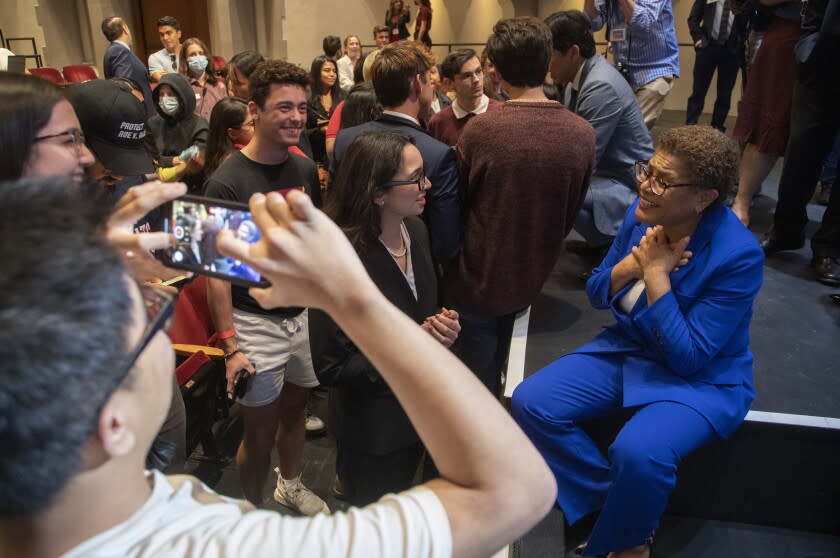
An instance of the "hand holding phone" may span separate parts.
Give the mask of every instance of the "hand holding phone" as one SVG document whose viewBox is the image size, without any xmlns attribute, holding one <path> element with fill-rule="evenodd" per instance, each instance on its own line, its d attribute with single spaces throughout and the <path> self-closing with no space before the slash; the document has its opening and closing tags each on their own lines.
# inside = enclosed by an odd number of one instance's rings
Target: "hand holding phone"
<svg viewBox="0 0 840 558">
<path fill-rule="evenodd" d="M 238 350 L 236 350 L 225 359 L 226 377 L 226 391 L 230 400 L 244 395 L 244 391 L 247 387 L 247 383 L 251 375 L 256 373 L 256 368 L 250 361 L 245 354 Z M 241 389 L 241 395 L 236 391 Z"/>
<path fill-rule="evenodd" d="M 172 234 L 176 240 L 174 244 L 155 255 L 168 266 L 223 279 L 246 286 L 266 286 L 267 284 L 253 268 L 237 259 L 220 254 L 216 246 L 216 236 L 223 230 L 233 231 L 237 238 L 250 244 L 256 243 L 260 238 L 260 232 L 246 205 L 195 196 L 183 196 L 171 202 L 165 210 L 164 232 Z"/>
</svg>

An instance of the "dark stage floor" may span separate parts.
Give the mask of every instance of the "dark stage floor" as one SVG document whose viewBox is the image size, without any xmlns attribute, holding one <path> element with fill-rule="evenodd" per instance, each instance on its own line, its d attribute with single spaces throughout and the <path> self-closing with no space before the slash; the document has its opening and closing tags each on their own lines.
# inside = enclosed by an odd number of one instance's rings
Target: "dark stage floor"
<svg viewBox="0 0 840 558">
<path fill-rule="evenodd" d="M 840 379 L 837 342 L 840 338 L 840 307 L 832 302 L 827 295 L 840 291 L 817 283 L 809 266 L 810 251 L 806 248 L 767 260 L 763 287 L 757 300 L 751 331 L 755 365 L 756 398 L 753 409 L 758 411 L 840 419 Z M 750 525 L 672 517 L 665 517 L 653 555 L 685 558 L 737 556 L 771 558 L 840 556 L 840 538 Z M 533 371 L 592 338 L 612 318 L 608 312 L 592 310 L 586 299 L 582 274 L 587 267 L 577 255 L 569 254 L 561 258 L 547 283 L 540 300 L 534 306 L 527 335 L 524 370 Z M 333 440 L 327 435 L 308 440 L 303 481 L 326 499 L 332 510 L 344 509 L 346 504 L 332 497 L 335 452 Z M 511 548 L 509 554 L 527 557 L 562 556 L 562 521 L 559 511 L 555 510 L 530 535 Z M 752 212 L 753 230 L 759 238 L 769 228 L 781 166 L 779 162 L 765 184 L 763 195 L 757 199 Z M 241 498 L 235 463 L 223 467 L 203 466 L 200 476 L 224 494 Z M 685 113 L 666 112 L 654 132 L 681 123 Z M 271 499 L 274 484 L 266 484 L 264 507 L 289 513 Z M 818 224 L 823 208 L 813 205 L 808 208 L 813 228 Z M 320 399 L 316 407 L 323 411 L 324 403 Z"/>
</svg>

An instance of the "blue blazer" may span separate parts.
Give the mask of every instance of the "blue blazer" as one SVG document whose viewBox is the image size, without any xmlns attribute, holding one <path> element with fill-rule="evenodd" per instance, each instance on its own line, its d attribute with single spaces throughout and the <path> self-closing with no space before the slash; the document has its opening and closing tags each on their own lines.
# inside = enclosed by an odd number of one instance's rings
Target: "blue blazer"
<svg viewBox="0 0 840 558">
<path fill-rule="evenodd" d="M 756 239 L 725 205 L 714 208 L 703 217 L 686 248 L 694 253 L 688 264 L 671 274 L 671 291 L 649 307 L 644 292 L 628 315 L 617 304 L 634 282 L 609 297 L 610 275 L 613 267 L 638 245 L 648 226 L 637 221 L 635 215 L 638 200 L 630 206 L 615 240 L 603 262 L 595 269 L 586 286 L 587 293 L 593 306 L 600 309 L 612 309 L 617 323 L 608 327 L 590 343 L 574 352 L 590 354 L 624 354 L 623 369 L 624 407 L 631 407 L 664 400 L 683 403 L 704 415 L 720 436 L 727 437 L 735 431 L 745 416 L 754 397 L 752 373 L 753 356 L 749 348 L 749 328 L 754 300 L 762 284 L 764 255 Z"/>
<path fill-rule="evenodd" d="M 117 42 L 111 42 L 104 55 L 103 66 L 105 80 L 114 77 L 126 77 L 137 83 L 143 93 L 147 116 L 152 116 L 156 114 L 152 93 L 150 78 L 147 67 L 143 63 L 130 49 Z"/>
<path fill-rule="evenodd" d="M 358 135 L 367 132 L 391 132 L 411 137 L 423 158 L 425 174 L 431 182 L 431 187 L 427 194 L 428 203 L 424 216 L 431 236 L 432 252 L 437 262 L 442 263 L 453 259 L 460 251 L 460 219 L 457 160 L 454 149 L 431 136 L 425 129 L 402 118 L 383 113 L 378 119 L 353 127 L 340 130 L 336 139 L 331 167 L 331 173 L 334 177 L 349 146 Z"/>
</svg>

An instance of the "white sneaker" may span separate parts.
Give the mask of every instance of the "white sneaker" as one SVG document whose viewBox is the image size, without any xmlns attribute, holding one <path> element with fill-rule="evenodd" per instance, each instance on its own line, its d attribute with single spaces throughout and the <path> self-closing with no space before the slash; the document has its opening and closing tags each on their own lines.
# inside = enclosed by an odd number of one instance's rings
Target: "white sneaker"
<svg viewBox="0 0 840 558">
<path fill-rule="evenodd" d="M 305 428 L 307 432 L 317 432 L 321 431 L 325 429 L 325 425 L 324 421 L 315 415 L 307 414 L 305 424 Z"/>
<path fill-rule="evenodd" d="M 320 513 L 331 514 L 327 505 L 321 498 L 304 486 L 300 480 L 292 481 L 286 481 L 280 476 L 279 468 L 274 468 L 278 475 L 277 485 L 273 496 L 277 502 L 306 516 L 314 516 Z"/>
</svg>

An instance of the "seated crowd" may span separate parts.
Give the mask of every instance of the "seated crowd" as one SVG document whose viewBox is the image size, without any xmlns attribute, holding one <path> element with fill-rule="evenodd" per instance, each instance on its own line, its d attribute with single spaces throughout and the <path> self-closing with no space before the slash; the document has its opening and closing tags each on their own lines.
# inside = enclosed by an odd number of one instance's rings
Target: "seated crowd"
<svg viewBox="0 0 840 558">
<path fill-rule="evenodd" d="M 580 10 L 498 21 L 483 51 L 455 49 L 438 66 L 429 48 L 432 11 L 427 0 L 418 3 L 414 40 L 407 40 L 410 9 L 391 1 L 384 22 L 372 30 L 377 49 L 365 55 L 358 36 L 329 37 L 308 70 L 249 50 L 233 56 L 221 75 L 201 38 L 181 39 L 180 23 L 170 15 L 157 21 L 163 47 L 144 64 L 130 51 L 132 34 L 121 17 L 105 18 L 105 78 L 63 88 L 32 76 L 0 73 L 0 217 L 7 241 L 0 245 L 1 437 L 7 450 L 0 462 L 0 556 L 271 556 L 487 556 L 529 531 L 556 503 L 570 526 L 590 517 L 595 523 L 579 551 L 583 556 L 647 557 L 682 459 L 698 448 L 736 432 L 754 397 L 748 327 L 763 275 L 763 247 L 724 202 L 738 182 L 738 145 L 712 126 L 684 126 L 662 132 L 655 147 L 635 92 L 622 73 L 596 52 L 591 20 Z M 213 249 L 254 267 L 271 285 L 251 289 L 217 278 L 207 278 L 207 304 L 231 397 L 239 373 L 250 375 L 246 389 L 237 395 L 243 429 L 236 460 L 244 501 L 229 499 L 186 475 L 185 409 L 166 332 L 174 310 L 175 294 L 158 283 L 173 274 L 149 252 L 170 246 L 161 205 L 188 193 L 249 206 L 261 239 L 252 245 L 224 231 Z M 593 307 L 611 310 L 616 322 L 592 340 L 527 378 L 514 392 L 510 415 L 499 402 L 514 321 L 538 296 L 574 228 L 598 257 L 585 288 Z M 310 390 L 329 386 L 329 425 L 337 446 L 334 494 L 357 507 L 333 515 L 323 498 L 301 483 Z M 581 427 L 587 421 L 625 410 L 629 418 L 604 456 Z M 279 457 L 272 498 L 305 517 L 286 517 L 262 509 L 274 447 Z M 561 103 L 546 96 L 546 75 L 563 91 Z M 161 458 L 158 443 L 176 448 Z"/>
</svg>

